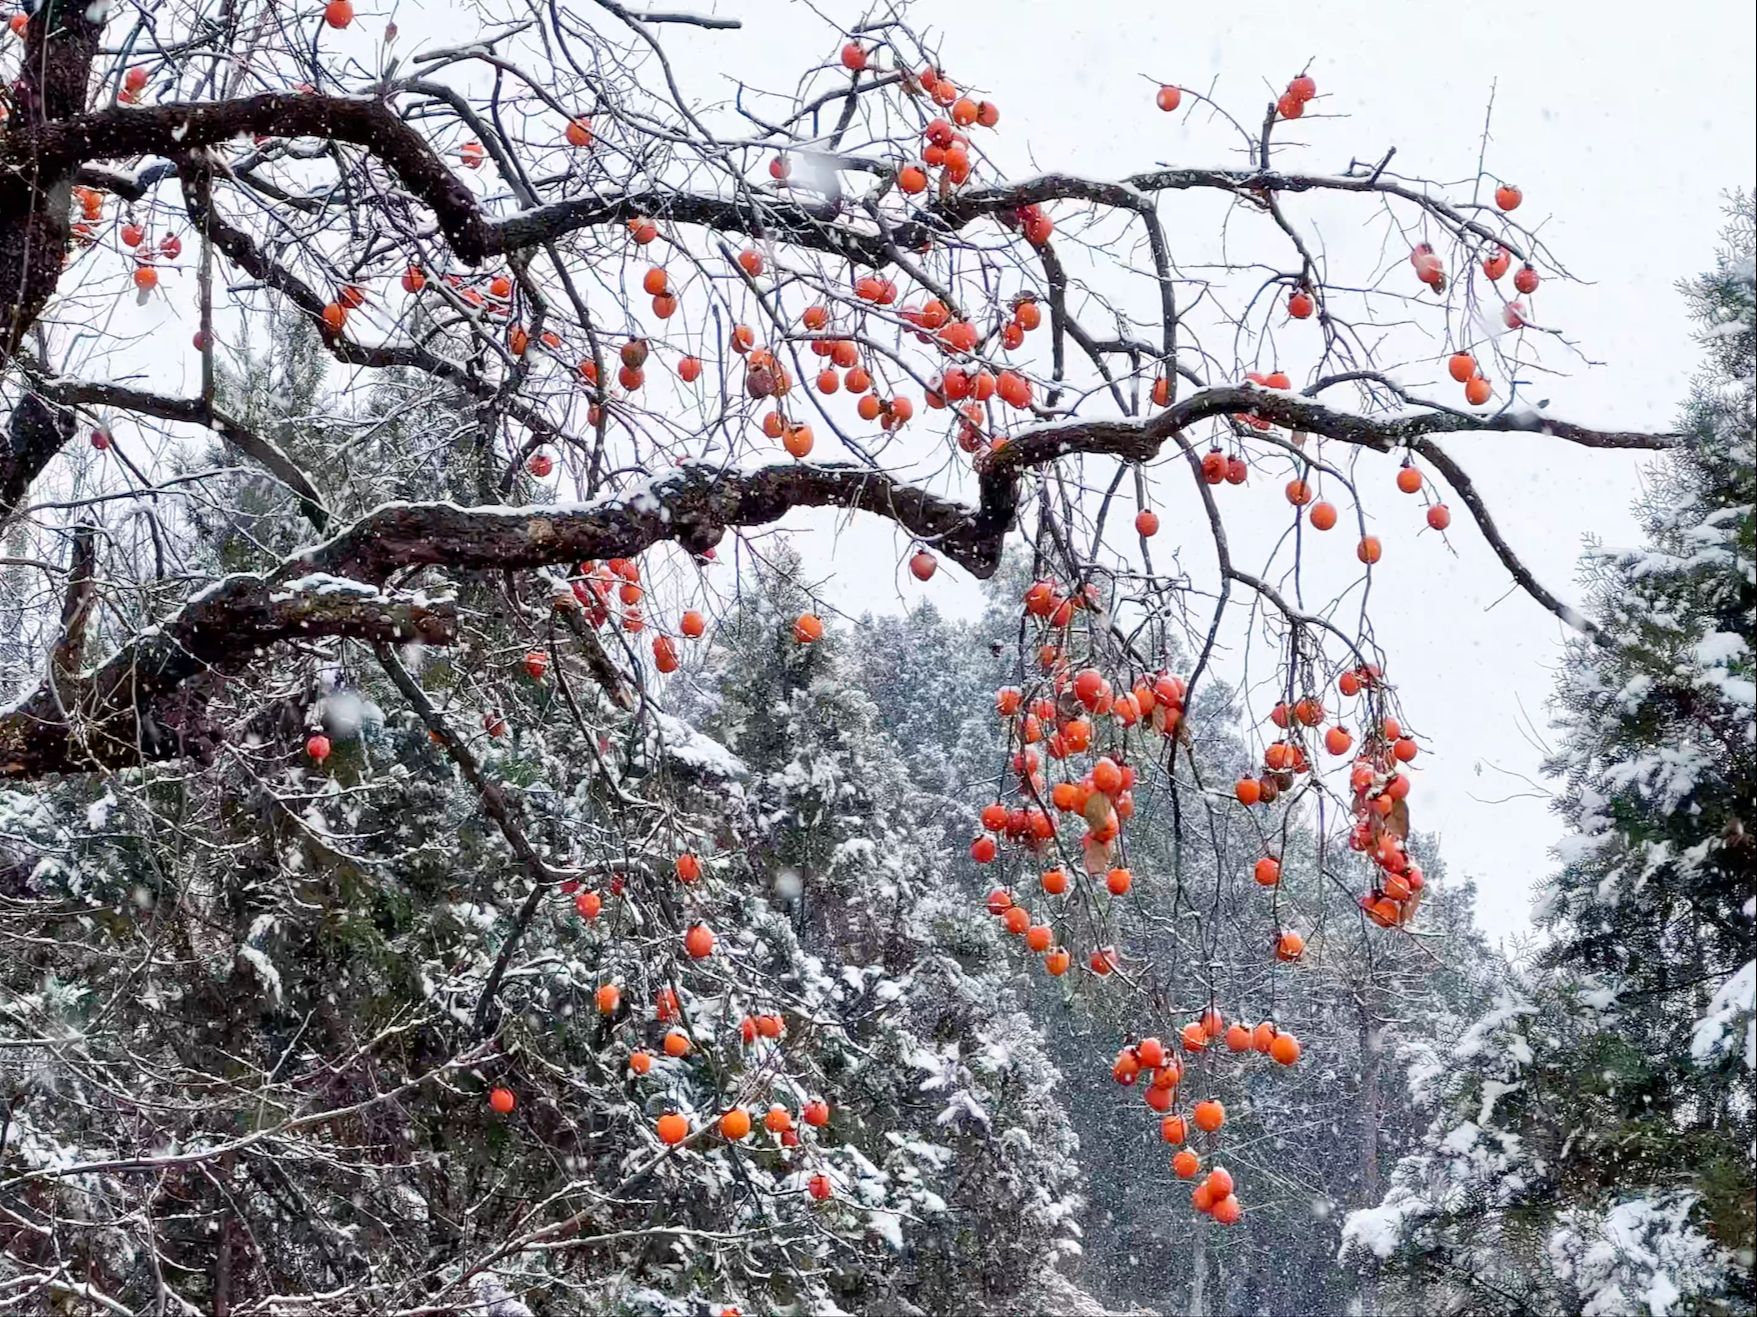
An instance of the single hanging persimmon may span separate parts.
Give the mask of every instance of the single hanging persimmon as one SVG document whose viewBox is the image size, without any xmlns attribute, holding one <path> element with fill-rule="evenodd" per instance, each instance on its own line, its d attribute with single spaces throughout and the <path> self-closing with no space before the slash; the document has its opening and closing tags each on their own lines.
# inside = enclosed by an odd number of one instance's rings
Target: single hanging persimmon
<svg viewBox="0 0 1757 1317">
<path fill-rule="evenodd" d="M 772 1133 L 781 1134 L 794 1129 L 794 1123 L 791 1115 L 785 1107 L 779 1104 L 775 1104 L 770 1106 L 764 1117 L 764 1127 Z"/>
<path fill-rule="evenodd" d="M 1285 487 L 1284 492 L 1288 502 L 1297 507 L 1303 507 L 1312 501 L 1313 495 L 1311 488 L 1305 480 L 1297 478 L 1289 481 Z"/>
<path fill-rule="evenodd" d="M 1341 756 L 1349 753 L 1353 743 L 1353 739 L 1350 733 L 1340 725 L 1329 727 L 1325 735 L 1325 746 L 1328 752 L 1335 756 Z"/>
<path fill-rule="evenodd" d="M 752 1124 L 749 1114 L 742 1107 L 734 1107 L 722 1115 L 719 1124 L 719 1130 L 722 1136 L 730 1141 L 741 1141 L 751 1133 Z"/>
<path fill-rule="evenodd" d="M 1288 300 L 1288 311 L 1291 318 L 1302 320 L 1310 317 L 1315 309 L 1315 303 L 1311 295 L 1302 289 L 1291 294 Z"/>
<path fill-rule="evenodd" d="M 1214 1203 L 1210 1213 L 1217 1224 L 1224 1226 L 1235 1225 L 1242 1218 L 1242 1206 L 1236 1196 L 1229 1194 Z"/>
<path fill-rule="evenodd" d="M 705 633 L 706 627 L 706 619 L 702 613 L 693 609 L 684 611 L 680 619 L 679 626 L 680 633 L 688 638 L 694 639 L 702 637 Z"/>
<path fill-rule="evenodd" d="M 1363 564 L 1370 565 L 1378 563 L 1382 557 L 1382 542 L 1375 536 L 1369 535 L 1364 537 L 1357 546 L 1357 557 Z"/>
<path fill-rule="evenodd" d="M 1208 1133 L 1215 1133 L 1225 1124 L 1225 1110 L 1222 1103 L 1214 1099 L 1205 1099 L 1196 1103 L 1192 1111 L 1192 1118 L 1198 1129 Z"/>
<path fill-rule="evenodd" d="M 714 933 L 704 923 L 696 923 L 691 925 L 685 933 L 684 942 L 685 950 L 694 959 L 703 959 L 713 953 L 716 941 Z"/>
<path fill-rule="evenodd" d="M 814 1173 L 808 1181 L 808 1192 L 813 1199 L 820 1202 L 829 1200 L 833 1195 L 833 1186 L 829 1177 L 822 1173 Z"/>
<path fill-rule="evenodd" d="M 1276 958 L 1284 962 L 1296 961 L 1302 956 L 1305 948 L 1305 941 L 1299 933 L 1292 931 L 1284 931 L 1278 936 L 1276 944 Z"/>
<path fill-rule="evenodd" d="M 1528 295 L 1535 292 L 1540 283 L 1540 276 L 1533 266 L 1528 263 L 1523 265 L 1514 277 L 1514 286 L 1519 293 Z"/>
<path fill-rule="evenodd" d="M 1309 522 L 1316 531 L 1327 531 L 1333 529 L 1338 522 L 1338 512 L 1334 505 L 1326 501 L 1319 501 L 1312 506 L 1308 515 Z"/>
<path fill-rule="evenodd" d="M 534 478 L 543 479 L 550 475 L 554 467 L 553 459 L 546 453 L 539 450 L 531 454 L 526 463 L 526 469 Z"/>
<path fill-rule="evenodd" d="M 1201 1165 L 1199 1156 L 1192 1149 L 1184 1148 L 1174 1155 L 1172 1162 L 1173 1171 L 1182 1179 L 1191 1179 L 1199 1173 Z"/>
<path fill-rule="evenodd" d="M 925 582 L 933 577 L 937 569 L 937 560 L 933 554 L 924 549 L 919 549 L 911 558 L 909 564 L 911 573 L 917 580 Z"/>
<path fill-rule="evenodd" d="M 689 1135 L 689 1121 L 683 1116 L 675 1112 L 667 1112 L 661 1116 L 656 1123 L 656 1133 L 661 1142 L 669 1146 L 674 1146 L 683 1142 Z"/>
<path fill-rule="evenodd" d="M 325 23 L 332 28 L 341 29 L 348 27 L 354 19 L 354 7 L 350 0 L 328 0 L 324 10 Z"/>
<path fill-rule="evenodd" d="M 679 377 L 684 383 L 692 383 L 699 378 L 703 370 L 702 362 L 696 357 L 686 355 L 679 360 L 677 369 Z"/>
<path fill-rule="evenodd" d="M 843 66 L 850 71 L 858 72 L 864 70 L 868 63 L 868 51 L 857 42 L 849 41 L 841 48 L 840 59 Z"/>
<path fill-rule="evenodd" d="M 1261 886 L 1270 887 L 1277 885 L 1280 881 L 1282 873 L 1281 861 L 1273 856 L 1263 856 L 1256 861 L 1253 872 L 1255 881 Z"/>
<path fill-rule="evenodd" d="M 308 737 L 305 748 L 307 755 L 316 762 L 321 763 L 329 757 L 332 748 L 330 740 L 327 736 L 320 733 Z"/>
<path fill-rule="evenodd" d="M 792 627 L 794 639 L 800 644 L 811 644 L 821 639 L 825 631 L 825 626 L 821 618 L 811 612 L 804 612 L 797 617 Z"/>
<path fill-rule="evenodd" d="M 650 1072 L 653 1062 L 653 1058 L 651 1054 L 643 1050 L 638 1050 L 631 1053 L 629 1059 L 629 1068 L 638 1076 L 646 1075 Z"/>
<path fill-rule="evenodd" d="M 1521 189 L 1514 185 L 1502 182 L 1497 188 L 1494 195 L 1496 206 L 1504 212 L 1509 212 L 1517 208 L 1521 204 L 1523 197 Z"/>
<path fill-rule="evenodd" d="M 570 121 L 565 132 L 565 138 L 569 146 L 582 149 L 591 147 L 595 141 L 590 118 L 585 116 L 577 116 Z"/>
<path fill-rule="evenodd" d="M 1482 261 L 1482 267 L 1485 274 L 1490 280 L 1497 280 L 1505 275 L 1511 264 L 1512 258 L 1511 254 L 1506 248 L 1502 247 Z"/>
<path fill-rule="evenodd" d="M 1437 531 L 1444 531 L 1450 525 L 1451 515 L 1447 506 L 1442 503 L 1437 503 L 1430 506 L 1426 512 L 1426 520 L 1429 527 Z"/>
<path fill-rule="evenodd" d="M 1229 1052 L 1237 1053 L 1249 1050 L 1251 1043 L 1250 1031 L 1240 1024 L 1235 1023 L 1228 1027 L 1224 1036 L 1224 1042 Z"/>
<path fill-rule="evenodd" d="M 508 1115 L 516 1108 L 516 1096 L 509 1088 L 498 1086 L 490 1090 L 488 1101 L 492 1110 L 501 1115 Z"/>
<path fill-rule="evenodd" d="M 1412 465 L 1405 465 L 1399 468 L 1396 478 L 1396 485 L 1399 490 L 1407 494 L 1415 494 L 1421 490 L 1423 481 L 1419 470 Z"/>
<path fill-rule="evenodd" d="M 1157 106 L 1163 111 L 1169 113 L 1178 109 L 1181 103 L 1182 93 L 1179 87 L 1171 85 L 1163 85 L 1158 90 L 1155 98 Z"/>
<path fill-rule="evenodd" d="M 677 856 L 675 863 L 675 871 L 679 880 L 687 884 L 695 882 L 701 877 L 702 867 L 698 856 L 692 852 L 683 852 Z"/>
<path fill-rule="evenodd" d="M 1071 955 L 1066 949 L 1057 948 L 1050 951 L 1045 957 L 1045 969 L 1051 976 L 1060 977 L 1067 973 L 1071 965 Z"/>
<path fill-rule="evenodd" d="M 621 995 L 620 989 L 614 984 L 602 984 L 596 991 L 595 1000 L 599 1014 L 608 1015 L 614 1014 L 620 1005 Z"/>
<path fill-rule="evenodd" d="M 671 1030 L 663 1037 L 662 1046 L 667 1056 L 674 1058 L 680 1058 L 686 1055 L 691 1051 L 692 1045 L 687 1035 L 678 1030 Z"/>
<path fill-rule="evenodd" d="M 602 909 L 602 898 L 597 891 L 579 891 L 575 896 L 574 903 L 576 912 L 589 922 L 594 921 L 600 916 Z"/>
<path fill-rule="evenodd" d="M 1269 1053 L 1272 1059 L 1283 1066 L 1290 1066 L 1298 1062 L 1302 1049 L 1298 1041 L 1290 1033 L 1278 1032 L 1271 1043 Z"/>
<path fill-rule="evenodd" d="M 1255 806 L 1261 798 L 1261 790 L 1258 781 L 1251 777 L 1243 777 L 1235 785 L 1235 795 L 1239 802 L 1246 806 Z"/>
<path fill-rule="evenodd" d="M 1474 356 L 1465 352 L 1458 352 L 1448 358 L 1448 371 L 1452 379 L 1460 383 L 1466 383 L 1478 374 L 1478 367 Z"/>
<path fill-rule="evenodd" d="M 1488 380 L 1480 375 L 1472 377 L 1466 384 L 1465 389 L 1466 402 L 1473 406 L 1482 406 L 1489 402 L 1493 395 L 1493 389 Z"/>
</svg>

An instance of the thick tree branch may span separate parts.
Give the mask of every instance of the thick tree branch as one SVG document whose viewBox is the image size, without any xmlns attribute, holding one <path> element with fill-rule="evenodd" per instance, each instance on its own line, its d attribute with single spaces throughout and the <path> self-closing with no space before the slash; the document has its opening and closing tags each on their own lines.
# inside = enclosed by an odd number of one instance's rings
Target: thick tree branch
<svg viewBox="0 0 1757 1317">
<path fill-rule="evenodd" d="M 641 487 L 577 507 L 465 508 L 445 503 L 393 504 L 377 510 L 335 538 L 290 560 L 274 579 L 318 571 L 376 584 L 404 566 L 428 565 L 460 570 L 527 569 L 594 558 L 634 556 L 656 543 L 672 541 L 697 554 L 716 544 L 727 528 L 766 525 L 799 507 L 841 507 L 870 512 L 894 521 L 980 577 L 991 575 L 999 561 L 1001 541 L 1011 525 L 1018 495 L 1012 479 L 984 479 L 982 504 L 974 510 L 865 467 L 838 464 L 773 466 L 743 473 L 691 462 Z"/>
<path fill-rule="evenodd" d="M 205 751 L 214 733 L 200 708 L 172 707 L 172 698 L 210 677 L 225 677 L 261 661 L 272 646 L 289 640 L 333 636 L 400 642 L 416 639 L 443 645 L 456 639 L 456 615 L 453 603 L 322 577 L 282 581 L 243 574 L 222 579 L 161 624 L 142 632 L 93 673 L 46 683 L 20 703 L 0 712 L 0 780 L 122 766 Z"/>
<path fill-rule="evenodd" d="M 11 412 L 0 448 L 0 530 L 8 524 L 15 510 L 22 502 L 36 476 L 53 458 L 74 433 L 74 416 L 66 407 L 54 406 L 32 393 L 26 393 Z"/>
<path fill-rule="evenodd" d="M 75 681 L 80 670 L 91 610 L 96 597 L 96 566 L 95 527 L 80 524 L 74 531 L 58 637 L 52 651 L 50 666 L 51 677 L 57 689 L 65 691 L 68 683 Z"/>
<path fill-rule="evenodd" d="M 1386 419 L 1341 412 L 1297 395 L 1244 385 L 1203 390 L 1144 420 L 1071 421 L 1028 429 L 990 457 L 980 479 L 980 501 L 972 508 L 860 466 L 795 464 L 742 472 L 689 463 L 640 487 L 578 507 L 464 508 L 450 503 L 389 504 L 263 577 L 231 577 L 195 602 L 161 636 L 137 640 L 103 668 L 84 693 L 78 718 L 66 720 L 39 700 L 0 723 L 0 776 L 58 771 L 80 757 L 110 763 L 177 753 L 175 745 L 137 745 L 152 700 L 211 668 L 247 661 L 265 645 L 294 633 L 366 635 L 388 640 L 422 624 L 418 618 L 386 619 L 371 632 L 372 606 L 303 620 L 278 603 L 315 573 L 377 588 L 400 568 L 430 566 L 453 570 L 519 570 L 589 559 L 633 556 L 670 540 L 697 554 L 717 543 L 726 529 L 771 524 L 796 507 L 842 507 L 885 516 L 981 578 L 993 574 L 1017 512 L 1023 473 L 1072 453 L 1105 454 L 1132 461 L 1150 461 L 1164 443 L 1203 419 L 1245 411 L 1294 428 L 1382 451 L 1412 444 L 1459 492 L 1517 582 L 1549 610 L 1578 626 L 1572 613 L 1538 584 L 1500 538 L 1464 473 L 1426 434 L 1511 430 L 1544 433 L 1591 447 L 1660 448 L 1673 442 L 1669 436 L 1597 431 L 1523 412 L 1481 418 L 1448 411 L 1420 412 Z M 80 719 L 104 734 L 76 750 L 71 738 Z M 23 728 L 41 724 L 27 754 Z"/>
</svg>

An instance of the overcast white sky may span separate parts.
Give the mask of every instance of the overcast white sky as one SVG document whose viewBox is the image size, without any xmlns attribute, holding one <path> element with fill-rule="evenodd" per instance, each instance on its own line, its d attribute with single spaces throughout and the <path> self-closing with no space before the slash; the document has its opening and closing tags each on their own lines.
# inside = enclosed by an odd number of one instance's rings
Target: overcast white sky
<svg viewBox="0 0 1757 1317">
<path fill-rule="evenodd" d="M 1539 390 L 1559 416 L 1632 428 L 1667 428 L 1697 360 L 1674 281 L 1704 268 L 1721 224 L 1721 192 L 1753 183 L 1754 21 L 1750 3 L 1685 3 L 1660 11 L 1621 11 L 1596 3 L 1511 4 L 1468 14 L 1425 6 L 1351 0 L 1292 5 L 1242 0 L 1197 5 L 1144 0 L 969 0 L 912 9 L 916 23 L 932 18 L 948 70 L 1004 107 L 999 155 L 1015 167 L 1119 174 L 1155 163 L 1223 164 L 1225 138 L 1201 121 L 1157 114 L 1141 75 L 1213 90 L 1217 100 L 1251 116 L 1308 60 L 1334 118 L 1301 125 L 1309 148 L 1287 156 L 1290 165 L 1332 171 L 1396 145 L 1399 170 L 1445 180 L 1473 174 L 1490 87 L 1496 85 L 1489 169 L 1524 186 L 1527 214 L 1549 216 L 1542 233 L 1584 285 L 1546 284 L 1540 306 L 1599 366 L 1548 359 L 1573 371 Z M 1526 928 L 1531 892 L 1559 830 L 1541 800 L 1503 798 L 1527 790 L 1511 773 L 1537 777 L 1540 753 L 1520 730 L 1527 713 L 1542 727 L 1563 631 L 1555 619 L 1517 592 L 1461 513 L 1449 553 L 1430 536 L 1412 539 L 1419 515 L 1397 500 L 1390 465 L 1367 478 L 1368 506 L 1391 551 L 1374 584 L 1374 613 L 1412 720 L 1433 746 L 1414 806 L 1416 826 L 1440 831 L 1448 864 L 1480 882 L 1482 924 L 1498 935 Z M 1629 544 L 1641 461 L 1521 435 L 1451 441 L 1450 448 L 1488 497 L 1505 534 L 1545 584 L 1575 599 L 1574 567 L 1584 535 Z M 975 607 L 977 587 L 953 569 L 923 588 L 900 570 L 905 545 L 883 523 L 817 520 L 816 552 L 829 555 L 826 597 L 848 611 L 902 607 L 925 594 L 950 611 Z M 817 25 L 797 49 L 775 28 L 794 7 L 775 0 L 724 0 L 712 10 L 748 20 L 747 32 L 715 39 L 721 64 L 754 82 L 782 85 L 790 61 L 818 53 Z M 1279 481 L 1259 480 L 1250 496 L 1278 517 Z M 1212 248 L 1212 235 L 1172 231 L 1174 244 Z M 1332 252 L 1344 250 L 1353 236 L 1343 227 L 1326 231 Z M 1185 559 L 1193 568 L 1208 565 L 1198 533 Z M 875 561 L 900 568 L 875 582 Z"/>
<path fill-rule="evenodd" d="M 1543 321 L 1562 327 L 1597 365 L 1550 353 L 1548 363 L 1571 371 L 1536 388 L 1558 416 L 1631 428 L 1667 428 L 1697 360 L 1674 282 L 1705 267 L 1720 225 L 1722 190 L 1753 183 L 1754 6 L 1696 0 L 1664 10 L 1621 11 L 1595 3 L 1506 4 L 1480 14 L 1363 0 L 1181 4 L 1155 0 L 966 0 L 913 6 L 913 24 L 937 33 L 946 70 L 1001 105 L 1004 121 L 989 150 L 1014 176 L 1052 168 L 1099 176 L 1164 164 L 1238 164 L 1226 132 L 1201 116 L 1159 114 L 1143 75 L 1202 89 L 1249 120 L 1309 59 L 1323 113 L 1284 135 L 1283 167 L 1332 172 L 1396 146 L 1398 171 L 1449 181 L 1473 175 L 1491 85 L 1497 85 L 1488 168 L 1525 187 L 1524 210 L 1583 284 L 1546 283 L 1538 299 Z M 1514 798 L 1537 773 L 1540 753 L 1520 730 L 1527 714 L 1542 728 L 1562 628 L 1510 584 L 1460 509 L 1448 548 L 1420 529 L 1420 510 L 1393 490 L 1390 462 L 1364 471 L 1367 512 L 1388 548 L 1373 585 L 1374 617 L 1410 722 L 1431 748 L 1413 807 L 1416 826 L 1441 832 L 1448 864 L 1480 881 L 1482 922 L 1496 934 L 1520 930 L 1557 829 L 1541 800 Z M 1568 599 L 1583 536 L 1631 543 L 1641 460 L 1522 435 L 1455 439 L 1448 445 L 1486 495 L 1505 534 L 1544 582 Z M 836 0 L 690 0 L 691 8 L 744 19 L 744 31 L 708 34 L 667 27 L 666 41 L 685 87 L 707 99 L 730 99 L 735 78 L 780 91 L 834 47 L 821 15 L 853 23 L 865 10 Z M 950 567 L 924 588 L 901 568 L 909 547 L 886 522 L 799 515 L 830 604 L 848 613 L 902 608 L 925 595 L 953 613 L 978 607 L 977 584 Z M 1383 228 L 1361 204 L 1292 197 L 1287 206 L 1296 223 L 1318 223 L 1340 279 L 1365 284 L 1379 259 Z M 402 54 L 466 37 L 477 23 L 360 3 L 361 25 L 345 36 L 367 57 L 393 11 L 403 27 Z M 1248 527 L 1286 524 L 1279 471 L 1224 499 L 1244 564 L 1259 566 L 1269 542 Z M 1219 208 L 1206 197 L 1180 197 L 1166 204 L 1175 258 L 1192 263 L 1220 258 Z M 1182 471 L 1159 478 L 1165 544 L 1184 543 L 1184 564 L 1199 575 L 1212 565 L 1203 532 L 1182 535 L 1190 490 Z M 1278 331 L 1276 361 L 1301 383 L 1315 337 Z M 1352 535 L 1321 546 L 1343 569 L 1329 575 L 1315 551 L 1314 587 L 1353 576 Z M 1224 255 L 1261 254 L 1251 220 L 1233 217 Z M 166 338 L 190 389 L 195 365 L 184 324 Z M 1392 357 L 1437 354 L 1440 343 L 1393 343 Z M 1218 671 L 1237 681 L 1239 664 L 1223 655 Z M 181 314 L 157 303 L 145 316 Z"/>
</svg>

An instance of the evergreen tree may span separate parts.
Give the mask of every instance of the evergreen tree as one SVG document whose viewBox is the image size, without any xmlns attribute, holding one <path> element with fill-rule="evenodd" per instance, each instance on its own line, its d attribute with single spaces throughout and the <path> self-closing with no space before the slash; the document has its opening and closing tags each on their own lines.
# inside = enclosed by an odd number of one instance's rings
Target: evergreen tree
<svg viewBox="0 0 1757 1317">
<path fill-rule="evenodd" d="M 1550 770 L 1564 782 L 1557 806 L 1571 828 L 1538 914 L 1551 939 L 1528 972 L 1505 986 L 1499 1003 L 1418 1079 L 1437 1114 L 1422 1149 L 1401 1165 L 1384 1203 L 1350 1222 L 1351 1252 L 1400 1260 L 1408 1302 L 1483 1311 L 1569 1312 L 1751 1311 L 1754 1001 L 1751 801 L 1757 788 L 1753 733 L 1757 572 L 1753 504 L 1757 488 L 1753 213 L 1741 198 L 1715 270 L 1686 287 L 1707 359 L 1684 411 L 1680 445 L 1656 471 L 1642 512 L 1648 542 L 1638 550 L 1590 549 L 1586 561 L 1596 636 L 1571 643 L 1556 701 L 1561 740 Z"/>
<path fill-rule="evenodd" d="M 790 622 L 807 604 L 788 557 L 769 569 L 718 633 L 707 727 L 748 765 L 751 830 L 740 839 L 753 893 L 767 893 L 789 923 L 766 947 L 769 972 L 787 984 L 812 962 L 843 966 L 827 1008 L 849 1041 L 828 1075 L 852 1113 L 843 1136 L 893 1191 L 894 1214 L 884 1229 L 897 1251 L 894 1263 L 849 1268 L 836 1282 L 838 1301 L 858 1312 L 1034 1311 L 1065 1286 L 1053 1273 L 1060 1255 L 1076 1251 L 1081 1201 L 1071 1117 L 1059 1098 L 1060 1077 L 1009 984 L 1011 969 L 995 929 L 949 886 L 947 830 L 932 797 L 921 791 L 902 754 L 924 748 L 884 722 L 849 658 L 850 636 L 835 630 L 807 648 L 792 642 Z M 886 646 L 900 673 L 923 673 L 935 660 L 933 646 Z M 937 697 L 918 688 L 928 708 Z"/>
</svg>

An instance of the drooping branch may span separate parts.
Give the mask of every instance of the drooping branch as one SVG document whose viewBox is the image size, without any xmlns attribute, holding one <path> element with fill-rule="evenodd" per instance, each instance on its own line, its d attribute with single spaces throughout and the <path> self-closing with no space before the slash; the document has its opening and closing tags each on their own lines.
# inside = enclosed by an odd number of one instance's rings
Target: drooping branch
<svg viewBox="0 0 1757 1317">
<path fill-rule="evenodd" d="M 64 673 L 0 714 L 0 779 L 35 777 L 193 755 L 203 758 L 218 733 L 205 714 L 217 683 L 264 659 L 273 646 L 290 640 L 343 635 L 373 641 L 451 643 L 457 634 L 454 603 L 325 577 L 273 582 L 260 576 L 240 575 L 222 579 L 161 624 L 143 631 L 94 672 L 82 677 Z"/>
<path fill-rule="evenodd" d="M 1609 643 L 1602 630 L 1588 618 L 1550 593 L 1516 554 L 1500 532 L 1486 504 L 1468 476 L 1455 460 L 1432 440 L 1420 439 L 1412 447 L 1437 470 L 1469 510 L 1479 530 L 1515 582 L 1533 599 L 1568 625 L 1600 643 Z"/>
<path fill-rule="evenodd" d="M 499 986 L 524 934 L 548 890 L 561 878 L 538 853 L 514 814 L 502 788 L 483 773 L 474 756 L 427 697 L 415 677 L 402 665 L 391 646 L 381 641 L 374 644 L 374 653 L 379 665 L 454 762 L 532 879 L 532 887 L 520 908 L 481 990 L 472 1019 L 480 1037 L 490 1036 L 499 1022 Z"/>
<path fill-rule="evenodd" d="M 63 406 L 94 407 L 209 427 L 227 443 L 259 464 L 298 498 L 302 513 L 320 533 L 327 527 L 330 515 L 310 477 L 271 439 L 252 430 L 217 407 L 200 398 L 171 398 L 121 385 L 63 378 L 37 378 L 32 381 L 33 392 Z M 0 522 L 4 522 L 4 506 L 0 504 Z"/>
</svg>

